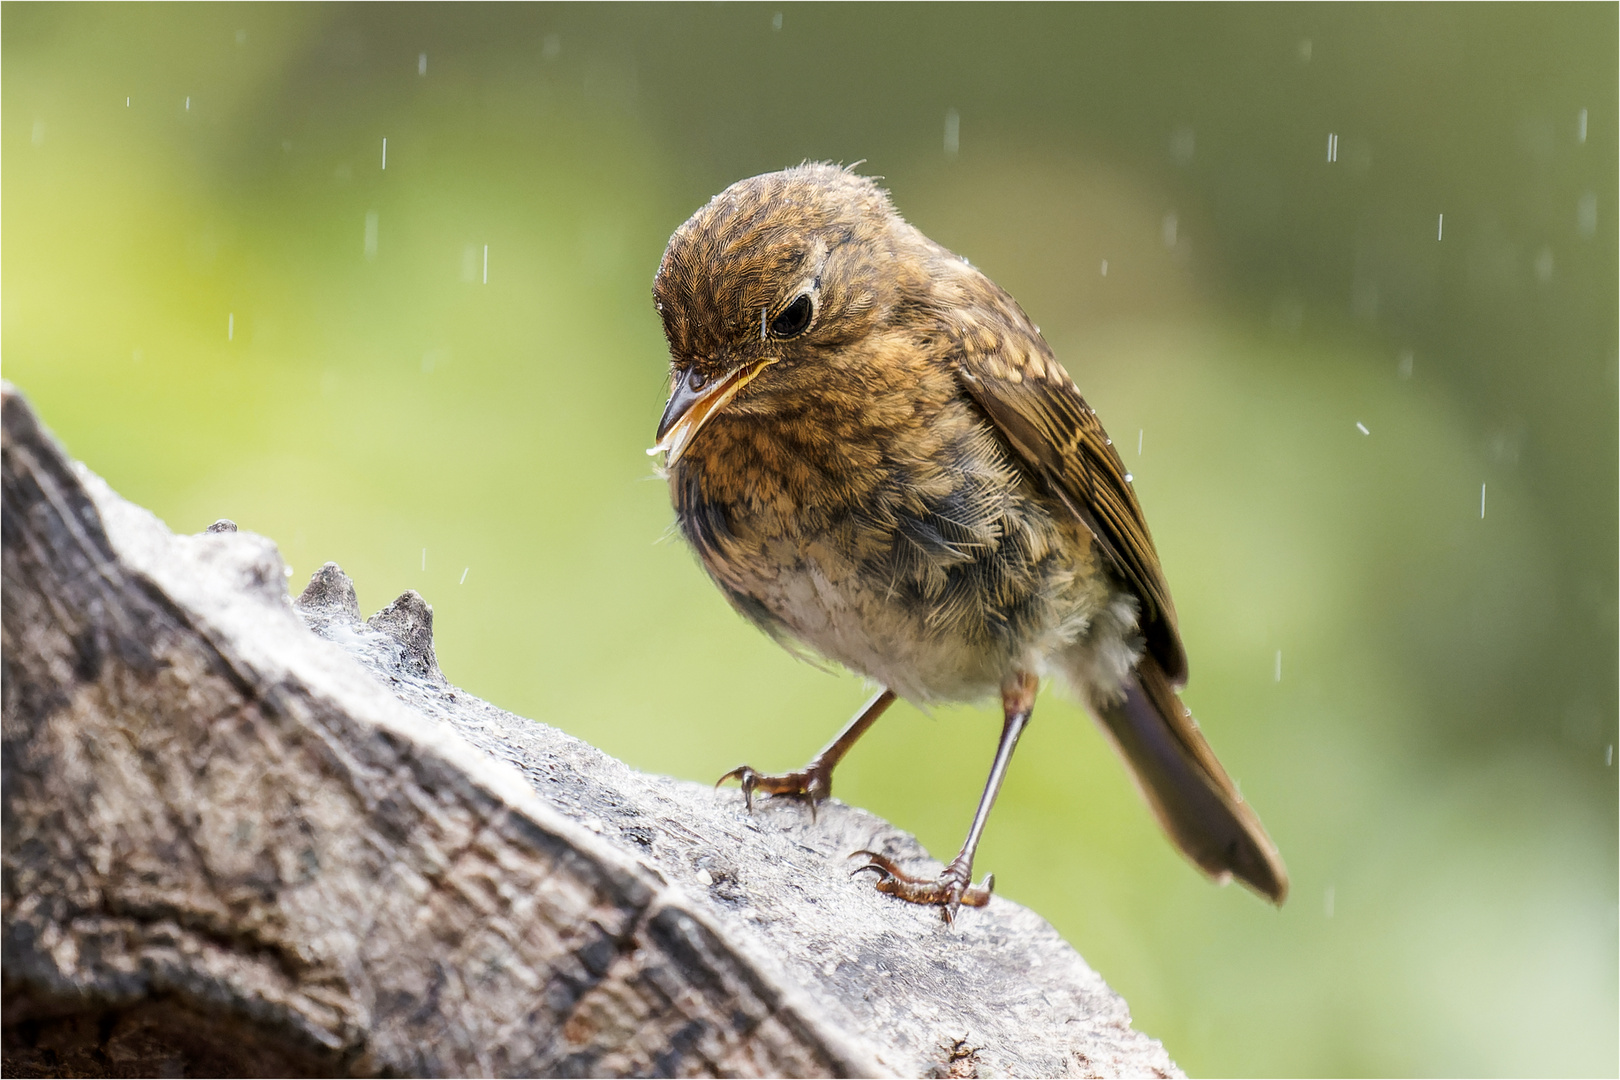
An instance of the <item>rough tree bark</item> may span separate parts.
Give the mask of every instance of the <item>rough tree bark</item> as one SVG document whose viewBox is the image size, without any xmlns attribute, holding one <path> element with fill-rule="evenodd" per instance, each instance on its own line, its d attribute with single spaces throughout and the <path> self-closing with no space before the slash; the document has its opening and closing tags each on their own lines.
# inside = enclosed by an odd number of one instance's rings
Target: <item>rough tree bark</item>
<svg viewBox="0 0 1620 1080">
<path fill-rule="evenodd" d="M 532 1074 L 537 1075 L 1175 1075 L 1162 1045 L 1132 1030 L 1126 1005 L 1039 916 L 1000 898 L 947 928 L 933 911 L 898 904 L 849 876 L 848 854 L 869 847 L 918 866 L 928 858 L 913 839 L 866 813 L 832 801 L 815 819 L 794 804 L 744 811 L 740 794 L 637 772 L 556 729 L 503 712 L 447 683 L 434 660 L 431 609 L 412 591 L 362 622 L 351 582 L 329 563 L 292 602 L 275 545 L 222 523 L 208 533 L 178 537 L 64 454 L 9 385 L 3 389 L 3 1064 L 8 1075 Z"/>
</svg>

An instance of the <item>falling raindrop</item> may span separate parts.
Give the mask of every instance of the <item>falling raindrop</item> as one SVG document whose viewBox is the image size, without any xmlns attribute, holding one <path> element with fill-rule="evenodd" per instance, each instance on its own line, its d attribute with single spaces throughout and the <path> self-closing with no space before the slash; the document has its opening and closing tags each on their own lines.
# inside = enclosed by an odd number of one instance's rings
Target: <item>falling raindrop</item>
<svg viewBox="0 0 1620 1080">
<path fill-rule="evenodd" d="M 1554 268 L 1554 256 L 1552 250 L 1549 246 L 1544 246 L 1538 253 L 1534 262 L 1534 269 L 1537 279 L 1544 284 L 1551 281 Z"/>
<path fill-rule="evenodd" d="M 382 140 L 381 163 L 382 170 L 386 170 L 387 160 L 387 139 L 385 136 Z"/>
<path fill-rule="evenodd" d="M 377 211 L 367 211 L 365 218 L 363 250 L 365 257 L 369 260 L 376 259 L 378 248 L 378 237 L 379 217 Z"/>
<path fill-rule="evenodd" d="M 1410 378 L 1413 370 L 1414 354 L 1410 348 L 1401 352 L 1398 358 L 1397 369 L 1399 377 L 1404 380 Z"/>
<path fill-rule="evenodd" d="M 1101 262 L 1101 276 L 1106 277 L 1108 274 L 1108 260 L 1104 258 Z"/>
<path fill-rule="evenodd" d="M 1177 165 L 1184 166 L 1190 164 L 1194 156 L 1195 148 L 1195 133 L 1190 127 L 1181 127 L 1172 132 L 1169 145 L 1171 156 Z"/>
<path fill-rule="evenodd" d="M 427 72 L 427 53 L 421 52 L 418 57 L 417 71 L 419 76 L 425 76 Z"/>
<path fill-rule="evenodd" d="M 1357 421 L 1355 425 L 1358 430 L 1364 435 L 1371 435 L 1369 430 L 1361 421 Z"/>
<path fill-rule="evenodd" d="M 463 572 L 457 585 L 464 584 L 467 577 L 468 572 L 470 571 L 470 567 L 466 567 Z"/>
<path fill-rule="evenodd" d="M 772 29 L 779 32 L 783 26 L 783 13 L 779 11 L 774 13 L 772 20 Z"/>
<path fill-rule="evenodd" d="M 1437 241 L 1443 240 L 1443 224 L 1444 216 L 1442 212 L 1438 217 L 1437 236 Z"/>
<path fill-rule="evenodd" d="M 234 341 L 234 313 L 228 313 L 227 337 L 228 341 Z"/>
<path fill-rule="evenodd" d="M 1579 233 L 1584 237 L 1591 237 L 1595 235 L 1597 224 L 1597 198 L 1595 193 L 1589 192 L 1582 195 L 1577 205 L 1577 225 Z"/>
<path fill-rule="evenodd" d="M 960 114 L 955 108 L 948 108 L 945 115 L 944 138 L 944 153 L 949 158 L 954 158 L 958 155 L 959 149 Z"/>
</svg>

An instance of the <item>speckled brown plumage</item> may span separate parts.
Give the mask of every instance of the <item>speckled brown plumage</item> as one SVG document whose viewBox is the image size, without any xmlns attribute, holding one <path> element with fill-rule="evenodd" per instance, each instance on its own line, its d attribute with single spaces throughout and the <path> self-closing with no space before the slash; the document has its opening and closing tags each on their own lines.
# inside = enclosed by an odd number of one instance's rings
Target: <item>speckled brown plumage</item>
<svg viewBox="0 0 1620 1080">
<path fill-rule="evenodd" d="M 885 892 L 945 909 L 988 901 L 989 885 L 969 886 L 973 849 L 1034 699 L 1035 678 L 1051 670 L 1065 675 L 1120 749 L 1161 822 L 1194 862 L 1218 878 L 1233 874 L 1280 903 L 1287 881 L 1274 849 L 1174 693 L 1188 672 L 1167 584 L 1126 471 L 1097 418 L 1018 304 L 988 278 L 904 222 L 877 185 L 846 170 L 818 163 L 741 181 L 714 198 L 673 235 L 653 291 L 671 349 L 674 390 L 659 431 L 678 522 L 713 579 L 739 611 L 782 642 L 835 660 L 888 688 L 814 762 L 798 773 L 764 777 L 745 766 L 735 772 L 746 791 L 824 798 L 837 760 L 897 694 L 914 701 L 971 700 L 1001 692 L 1006 718 L 1001 749 L 966 846 L 938 880 L 916 879 L 876 855 L 869 862 Z"/>
</svg>

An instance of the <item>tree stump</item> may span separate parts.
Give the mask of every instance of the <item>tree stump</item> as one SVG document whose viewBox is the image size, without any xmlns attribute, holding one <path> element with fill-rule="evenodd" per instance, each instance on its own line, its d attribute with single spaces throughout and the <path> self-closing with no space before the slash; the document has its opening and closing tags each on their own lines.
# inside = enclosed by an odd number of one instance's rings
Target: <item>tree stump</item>
<svg viewBox="0 0 1620 1080">
<path fill-rule="evenodd" d="M 432 609 L 413 591 L 362 622 L 351 581 L 328 563 L 294 601 L 275 545 L 222 521 L 203 534 L 177 536 L 62 452 L 15 389 L 3 387 L 3 1064 L 8 1075 L 1114 1075 L 1178 1075 L 1161 1044 L 1131 1029 L 1127 1006 L 1039 916 L 999 897 L 947 927 L 935 911 L 897 903 L 850 876 L 849 853 L 868 847 L 920 868 L 929 859 L 913 839 L 869 814 L 830 800 L 815 818 L 795 803 L 745 810 L 741 794 L 637 772 L 561 731 L 499 710 L 445 681 L 433 656 Z"/>
</svg>

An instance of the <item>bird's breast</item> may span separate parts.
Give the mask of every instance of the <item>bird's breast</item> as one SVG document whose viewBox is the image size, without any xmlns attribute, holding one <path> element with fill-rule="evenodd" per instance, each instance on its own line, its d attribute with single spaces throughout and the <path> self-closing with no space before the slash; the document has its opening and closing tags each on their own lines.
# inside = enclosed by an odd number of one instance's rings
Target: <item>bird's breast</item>
<svg viewBox="0 0 1620 1080">
<path fill-rule="evenodd" d="M 1025 670 L 1081 633 L 1104 588 L 1091 571 L 1089 535 L 1055 509 L 1012 459 L 995 430 L 948 376 L 915 379 L 886 393 L 884 386 L 825 387 L 768 409 L 758 401 L 713 417 L 669 476 L 679 526 L 733 606 L 776 637 L 793 639 L 916 700 L 961 699 L 992 692 L 1013 669 Z"/>
</svg>

